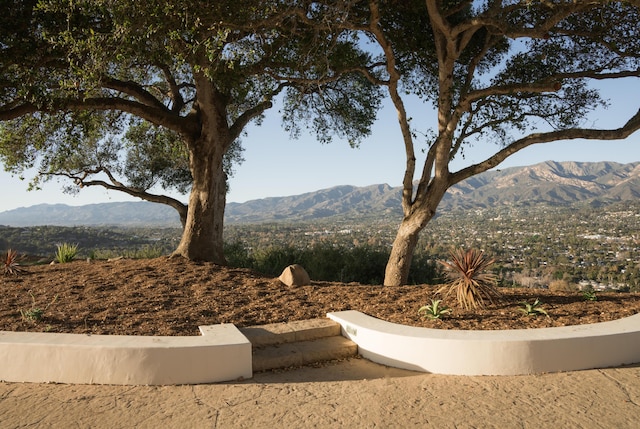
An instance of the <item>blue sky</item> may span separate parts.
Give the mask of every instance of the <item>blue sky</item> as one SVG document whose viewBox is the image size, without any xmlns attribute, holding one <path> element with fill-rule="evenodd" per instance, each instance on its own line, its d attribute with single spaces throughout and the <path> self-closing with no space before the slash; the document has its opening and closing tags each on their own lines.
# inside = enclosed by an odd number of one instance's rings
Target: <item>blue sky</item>
<svg viewBox="0 0 640 429">
<path fill-rule="evenodd" d="M 327 145 L 320 145 L 311 134 L 293 141 L 282 128 L 277 110 L 269 111 L 262 126 L 250 126 L 243 140 L 245 162 L 236 168 L 236 174 L 231 179 L 231 189 L 227 202 L 240 202 L 267 197 L 294 195 L 345 184 L 359 186 L 384 183 L 394 186 L 400 185 L 404 171 L 404 152 L 394 110 L 386 105 L 380 112 L 372 133 L 357 149 L 350 148 L 347 142 L 337 140 Z M 499 168 L 529 165 L 549 160 L 594 162 L 609 161 L 624 163 L 640 161 L 640 131 L 623 142 L 591 142 L 583 141 L 557 142 L 529 147 L 507 159 Z M 0 180 L 2 191 L 0 211 L 44 203 L 62 203 L 72 205 L 135 200 L 123 194 L 99 189 L 83 189 L 75 196 L 62 193 L 63 183 L 50 182 L 40 191 L 27 192 L 27 183 L 1 171 Z M 613 104 L 606 110 L 601 110 L 590 115 L 585 125 L 600 128 L 620 127 L 639 109 L 640 83 L 636 80 L 625 79 L 602 86 L 604 96 Z M 467 150 L 465 159 L 454 160 L 452 171 L 483 160 L 499 148 L 495 144 L 488 142 Z M 418 103 L 411 106 L 415 123 L 421 117 L 426 126 L 435 121 L 435 113 L 426 106 Z M 187 195 L 180 200 L 187 201 Z"/>
</svg>

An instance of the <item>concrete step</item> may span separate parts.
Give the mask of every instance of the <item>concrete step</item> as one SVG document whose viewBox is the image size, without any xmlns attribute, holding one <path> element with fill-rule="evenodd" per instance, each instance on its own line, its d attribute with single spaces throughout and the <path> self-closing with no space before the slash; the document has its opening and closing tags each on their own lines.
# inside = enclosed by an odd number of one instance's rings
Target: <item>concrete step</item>
<svg viewBox="0 0 640 429">
<path fill-rule="evenodd" d="M 357 344 L 341 336 L 333 336 L 313 340 L 279 344 L 253 349 L 252 365 L 254 373 L 267 370 L 302 366 L 327 361 L 357 356 Z"/>
<path fill-rule="evenodd" d="M 351 341 L 341 336 L 341 329 L 339 324 L 329 319 L 314 319 L 302 321 L 246 327 L 239 330 L 252 342 L 253 362 L 253 371 L 258 372 L 274 369 L 308 365 L 314 363 L 351 357 L 357 355 L 357 345 Z"/>
<path fill-rule="evenodd" d="M 313 319 L 309 320 L 295 321 L 292 322 L 252 326 L 239 329 L 249 340 L 254 348 L 301 341 L 308 341 L 331 336 L 339 336 L 341 333 L 341 325 L 329 319 Z"/>
</svg>

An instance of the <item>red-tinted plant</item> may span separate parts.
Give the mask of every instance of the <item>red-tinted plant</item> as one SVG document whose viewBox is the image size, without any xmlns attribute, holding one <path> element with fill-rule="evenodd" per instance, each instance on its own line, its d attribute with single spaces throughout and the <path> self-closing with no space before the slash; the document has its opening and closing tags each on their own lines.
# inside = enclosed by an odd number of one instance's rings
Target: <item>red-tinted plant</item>
<svg viewBox="0 0 640 429">
<path fill-rule="evenodd" d="M 18 255 L 17 251 L 10 249 L 5 253 L 3 260 L 4 267 L 3 271 L 4 275 L 11 274 L 16 275 L 24 271 L 20 266 L 19 262 L 24 258 Z"/>
<path fill-rule="evenodd" d="M 485 307 L 485 299 L 493 304 L 501 295 L 496 287 L 496 276 L 487 270 L 496 260 L 486 256 L 483 252 L 476 249 L 465 250 L 457 249 L 450 252 L 451 262 L 437 261 L 444 266 L 448 283 L 439 288 L 437 293 L 442 294 L 446 297 L 455 294 L 460 307 L 467 309 Z"/>
</svg>

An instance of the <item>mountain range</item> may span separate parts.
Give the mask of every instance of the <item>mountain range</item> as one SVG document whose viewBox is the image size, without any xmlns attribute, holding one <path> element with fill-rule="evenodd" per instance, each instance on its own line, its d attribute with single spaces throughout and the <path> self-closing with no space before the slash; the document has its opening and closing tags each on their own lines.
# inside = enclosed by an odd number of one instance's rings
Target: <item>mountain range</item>
<svg viewBox="0 0 640 429">
<path fill-rule="evenodd" d="M 609 162 L 559 162 L 549 161 L 529 166 L 487 171 L 450 188 L 439 207 L 439 212 L 510 205 L 524 206 L 543 203 L 551 205 L 568 205 L 580 202 L 601 205 L 622 201 L 635 200 L 640 196 L 640 162 L 624 164 Z M 310 221 L 335 217 L 362 219 L 401 219 L 401 187 L 391 187 L 385 183 L 363 187 L 344 185 L 293 196 L 264 198 L 241 203 L 228 203 L 224 219 L 229 223 L 253 223 L 277 221 Z M 59 204 L 44 204 L 11 210 L 0 213 L 0 225 L 18 226 L 49 225 L 71 226 L 76 225 L 104 225 L 180 227 L 177 213 L 171 207 L 145 202 L 119 202 L 86 205 L 75 207 Z"/>
</svg>

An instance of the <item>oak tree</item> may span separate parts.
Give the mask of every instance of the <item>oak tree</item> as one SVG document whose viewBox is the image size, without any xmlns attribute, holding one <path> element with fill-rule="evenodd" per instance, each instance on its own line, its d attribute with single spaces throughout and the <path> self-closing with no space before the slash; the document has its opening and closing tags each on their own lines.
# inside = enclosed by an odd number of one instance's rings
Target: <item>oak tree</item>
<svg viewBox="0 0 640 429">
<path fill-rule="evenodd" d="M 397 232 L 385 272 L 385 286 L 406 284 L 419 234 L 434 217 L 438 206 L 448 189 L 455 184 L 497 166 L 509 156 L 531 145 L 574 139 L 603 140 L 624 139 L 640 128 L 640 110 L 629 112 L 616 129 L 599 129 L 586 126 L 585 117 L 595 109 L 606 104 L 605 96 L 592 87 L 591 82 L 628 78 L 630 93 L 637 93 L 639 87 L 636 80 L 640 75 L 640 9 L 637 1 L 563 0 L 548 1 L 522 0 L 495 1 L 417 0 L 364 0 L 355 6 L 345 26 L 364 35 L 373 43 L 380 55 L 362 71 L 371 81 L 385 88 L 397 112 L 406 160 L 402 198 L 403 218 Z M 451 161 L 462 156 L 469 145 L 496 145 L 495 152 L 482 161 L 454 171 L 450 171 Z M 437 124 L 431 133 L 417 133 L 429 123 L 429 108 L 411 116 L 407 111 L 407 96 L 417 97 L 430 103 L 435 109 Z M 427 136 L 423 163 L 419 164 L 419 135 Z"/>
<path fill-rule="evenodd" d="M 74 187 L 101 186 L 174 207 L 180 215 L 185 230 L 175 254 L 191 259 L 224 263 L 222 235 L 228 176 L 233 161 L 241 156 L 239 140 L 248 124 L 260 120 L 276 99 L 283 100 L 283 119 L 293 132 L 306 124 L 325 142 L 336 134 L 355 143 L 368 133 L 379 104 L 378 89 L 352 68 L 369 60 L 355 38 L 332 26 L 342 7 L 330 7 L 303 0 L 278 1 L 232 0 L 150 0 L 141 3 L 115 0 L 7 0 L 0 11 L 0 160 L 8 171 L 19 174 L 36 166 L 39 172 L 32 185 L 52 177 L 68 177 Z M 189 192 L 188 204 L 153 191 L 159 187 Z"/>
</svg>

